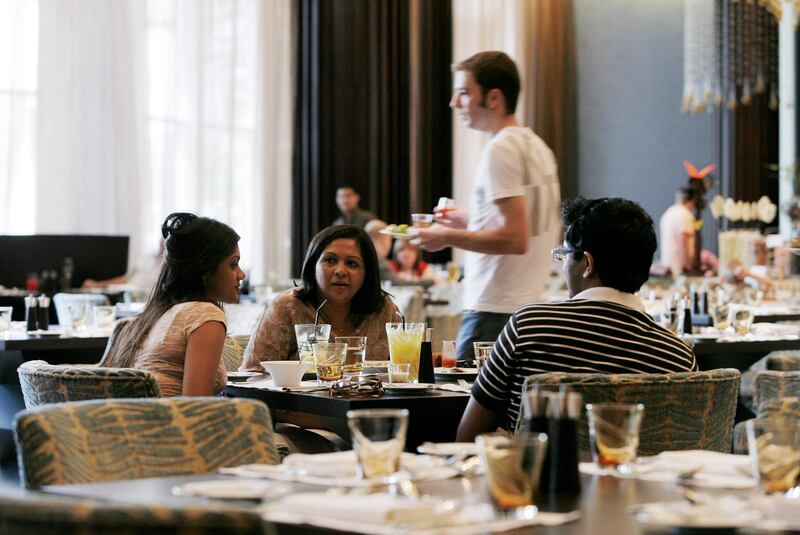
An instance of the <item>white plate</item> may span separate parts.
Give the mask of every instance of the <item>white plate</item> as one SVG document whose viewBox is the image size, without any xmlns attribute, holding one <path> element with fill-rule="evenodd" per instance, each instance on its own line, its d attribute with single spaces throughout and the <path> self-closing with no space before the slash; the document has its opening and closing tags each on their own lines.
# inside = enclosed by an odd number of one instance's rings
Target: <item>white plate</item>
<svg viewBox="0 0 800 535">
<path fill-rule="evenodd" d="M 438 443 L 426 442 L 417 447 L 417 451 L 424 454 L 434 455 L 449 456 L 457 455 L 470 456 L 478 455 L 477 445 L 473 442 L 460 442 Z"/>
<path fill-rule="evenodd" d="M 181 496 L 198 496 L 217 499 L 263 499 L 276 497 L 291 492 L 291 487 L 270 481 L 239 478 L 233 479 L 197 481 L 173 487 L 171 494 Z"/>
<path fill-rule="evenodd" d="M 415 234 L 412 232 L 408 232 L 412 230 L 412 227 L 409 227 L 404 233 L 396 232 L 390 227 L 388 227 L 378 232 L 381 234 L 388 235 L 401 240 L 406 239 L 411 239 L 415 237 Z"/>
<path fill-rule="evenodd" d="M 431 389 L 434 385 L 427 383 L 384 383 L 383 387 L 386 392 L 395 393 L 419 393 L 427 391 Z"/>
<path fill-rule="evenodd" d="M 64 333 L 62 331 L 44 330 L 38 329 L 40 330 L 35 330 L 27 331 L 27 334 L 36 336 L 49 337 L 59 336 Z"/>
</svg>

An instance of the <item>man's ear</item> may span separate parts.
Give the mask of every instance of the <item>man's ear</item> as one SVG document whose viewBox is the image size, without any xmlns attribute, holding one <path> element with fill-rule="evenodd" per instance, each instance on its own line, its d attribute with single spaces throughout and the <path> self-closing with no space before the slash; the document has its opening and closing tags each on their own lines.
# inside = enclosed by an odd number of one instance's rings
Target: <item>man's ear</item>
<svg viewBox="0 0 800 535">
<path fill-rule="evenodd" d="M 490 109 L 494 109 L 504 104 L 504 96 L 501 90 L 497 88 L 494 88 L 489 90 L 486 96 L 487 106 Z"/>
<path fill-rule="evenodd" d="M 594 260 L 593 255 L 589 252 L 584 251 L 583 254 L 586 260 L 586 266 L 583 272 L 582 277 L 586 279 L 591 278 L 595 273 Z"/>
</svg>

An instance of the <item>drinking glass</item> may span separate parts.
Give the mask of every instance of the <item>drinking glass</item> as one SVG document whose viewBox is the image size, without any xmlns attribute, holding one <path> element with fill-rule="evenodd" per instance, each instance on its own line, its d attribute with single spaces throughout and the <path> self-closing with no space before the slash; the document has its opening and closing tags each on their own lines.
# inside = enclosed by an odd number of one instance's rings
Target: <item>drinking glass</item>
<svg viewBox="0 0 800 535">
<path fill-rule="evenodd" d="M 409 381 L 414 383 L 418 382 L 420 351 L 426 325 L 425 323 L 386 323 L 386 329 L 389 347 L 390 359 L 391 363 L 407 363 L 410 365 L 409 376 Z"/>
<path fill-rule="evenodd" d="M 405 445 L 409 411 L 405 409 L 363 409 L 347 411 L 347 415 L 352 444 L 357 458 L 357 472 L 359 477 L 363 479 L 382 478 L 388 477 L 399 470 L 401 457 Z"/>
<path fill-rule="evenodd" d="M 736 333 L 741 335 L 748 334 L 752 326 L 754 315 L 754 311 L 752 307 L 743 305 L 731 305 L 730 308 L 729 318 L 730 324 L 734 329 Z"/>
<path fill-rule="evenodd" d="M 476 364 L 479 374 L 482 369 L 491 354 L 492 350 L 494 346 L 494 342 L 473 342 L 473 347 Z"/>
<path fill-rule="evenodd" d="M 13 307 L 9 306 L 0 307 L 0 333 L 4 333 L 10 329 L 11 322 L 13 310 Z"/>
<path fill-rule="evenodd" d="M 328 384 L 342 379 L 347 349 L 347 344 L 343 343 L 329 342 L 317 342 L 312 344 L 313 355 L 316 368 L 316 372 L 319 384 Z"/>
<path fill-rule="evenodd" d="M 719 331 L 724 331 L 730 325 L 729 320 L 730 307 L 728 303 L 723 302 L 719 302 L 712 306 L 710 310 L 712 318 L 713 327 Z"/>
<path fill-rule="evenodd" d="M 431 226 L 434 218 L 433 214 L 423 213 L 415 213 L 411 215 L 412 219 L 413 226 L 417 228 L 426 228 Z"/>
<path fill-rule="evenodd" d="M 389 363 L 388 367 L 389 381 L 392 383 L 409 383 L 409 373 L 410 365 L 407 363 Z"/>
<path fill-rule="evenodd" d="M 449 368 L 455 367 L 457 362 L 457 358 L 455 341 L 442 341 L 442 355 L 441 366 Z"/>
<path fill-rule="evenodd" d="M 82 302 L 76 302 L 67 304 L 67 308 L 70 319 L 71 325 L 73 331 L 82 331 L 86 329 L 88 307 L 88 303 Z"/>
<path fill-rule="evenodd" d="M 312 343 L 316 342 L 327 342 L 330 336 L 331 326 L 328 324 L 297 324 L 295 329 L 299 360 L 309 362 L 310 364 L 314 362 Z"/>
<path fill-rule="evenodd" d="M 749 452 L 753 465 L 753 473 L 757 483 L 766 494 L 800 492 L 800 421 L 786 418 L 780 418 L 772 419 L 753 419 L 746 422 Z"/>
<path fill-rule="evenodd" d="M 367 336 L 352 336 L 348 337 L 335 337 L 335 342 L 347 344 L 347 349 L 344 370 L 345 373 L 357 374 L 362 372 L 366 349 L 367 340 Z"/>
<path fill-rule="evenodd" d="M 112 326 L 116 319 L 116 306 L 94 306 L 93 311 L 95 327 L 102 329 L 108 328 Z"/>
<path fill-rule="evenodd" d="M 643 404 L 602 403 L 586 404 L 589 425 L 590 439 L 594 460 L 599 466 L 618 468 L 631 464 L 636 461 L 639 439 L 640 426 L 644 408 Z"/>
<path fill-rule="evenodd" d="M 668 306 L 662 316 L 662 325 L 673 334 L 678 335 L 681 325 L 681 311 L 679 307 L 675 308 Z"/>
<path fill-rule="evenodd" d="M 486 471 L 486 480 L 495 509 L 500 515 L 520 518 L 531 518 L 536 514 L 535 499 L 535 491 L 539 485 L 542 463 L 546 452 L 547 436 L 543 433 L 523 433 L 517 435 L 491 434 L 477 435 L 476 440 L 481 458 Z"/>
</svg>

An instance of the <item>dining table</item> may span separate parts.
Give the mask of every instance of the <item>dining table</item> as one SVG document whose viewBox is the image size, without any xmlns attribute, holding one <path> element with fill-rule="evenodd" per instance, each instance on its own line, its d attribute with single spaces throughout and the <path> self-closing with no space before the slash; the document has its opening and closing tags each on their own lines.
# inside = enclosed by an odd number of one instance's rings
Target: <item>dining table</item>
<svg viewBox="0 0 800 535">
<path fill-rule="evenodd" d="M 409 422 L 406 445 L 407 450 L 413 451 L 424 442 L 446 442 L 454 440 L 458 426 L 470 396 L 469 392 L 457 392 L 433 389 L 418 393 L 385 393 L 377 397 L 338 397 L 331 395 L 329 390 L 305 392 L 295 391 L 272 390 L 264 388 L 249 388 L 236 383 L 229 382 L 225 389 L 225 396 L 247 398 L 263 401 L 273 411 L 288 411 L 310 414 L 317 417 L 324 423 L 326 428 L 338 435 L 348 444 L 350 435 L 347 426 L 347 412 L 351 410 L 374 408 L 406 408 L 409 412 Z"/>
<path fill-rule="evenodd" d="M 609 476 L 582 473 L 580 477 L 582 490 L 578 497 L 555 497 L 537 502 L 542 512 L 554 511 L 564 513 L 575 509 L 579 514 L 577 519 L 555 526 L 536 525 L 512 530 L 513 533 L 557 534 L 561 535 L 610 534 L 634 535 L 656 533 L 751 533 L 743 529 L 730 529 L 706 531 L 654 526 L 641 523 L 633 513 L 633 509 L 642 504 L 658 502 L 679 502 L 685 500 L 685 489 L 676 484 L 633 479 L 622 479 Z M 84 498 L 130 504 L 176 507 L 190 506 L 243 509 L 253 509 L 260 503 L 255 500 L 217 500 L 193 496 L 176 495 L 174 489 L 191 482 L 234 478 L 223 474 L 162 477 L 80 484 L 44 486 L 41 490 L 46 493 L 76 498 Z M 483 475 L 434 481 L 421 481 L 415 485 L 420 494 L 475 503 L 487 503 L 489 498 Z M 271 530 L 280 534 L 342 532 L 334 529 L 282 522 L 269 522 Z M 324 492 L 327 488 L 303 483 L 291 483 L 293 492 Z M 749 491 L 725 491 L 731 495 L 746 495 Z"/>
</svg>

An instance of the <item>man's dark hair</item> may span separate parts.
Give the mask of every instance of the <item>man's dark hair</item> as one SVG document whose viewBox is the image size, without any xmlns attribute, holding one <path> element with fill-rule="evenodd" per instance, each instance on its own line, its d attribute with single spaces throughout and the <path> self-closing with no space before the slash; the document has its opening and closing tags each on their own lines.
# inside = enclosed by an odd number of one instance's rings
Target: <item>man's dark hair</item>
<svg viewBox="0 0 800 535">
<path fill-rule="evenodd" d="M 482 95 L 481 106 L 488 91 L 492 89 L 499 89 L 504 95 L 506 106 L 506 113 L 510 115 L 515 113 L 518 98 L 521 86 L 519 74 L 516 64 L 506 53 L 498 51 L 484 51 L 476 54 L 465 60 L 454 65 L 453 71 L 468 71 L 472 73 L 477 84 L 481 87 Z"/>
<path fill-rule="evenodd" d="M 360 195 L 359 191 L 352 185 L 350 184 L 342 184 L 338 186 L 337 186 L 336 190 L 337 192 L 340 190 L 345 189 L 349 189 L 353 191 L 355 193 Z"/>
<path fill-rule="evenodd" d="M 583 252 L 590 252 L 595 260 L 595 268 L 602 285 L 633 294 L 647 281 L 654 254 L 657 248 L 657 241 L 652 219 L 637 203 L 621 198 L 602 198 L 591 200 L 577 198 L 571 201 L 565 202 L 562 208 L 562 216 L 565 227 L 565 241 L 568 246 L 582 252 L 574 253 L 574 257 L 580 259 Z"/>
</svg>

